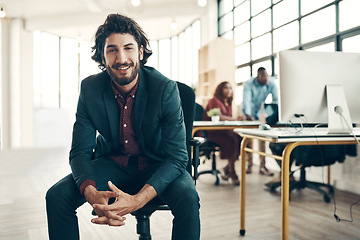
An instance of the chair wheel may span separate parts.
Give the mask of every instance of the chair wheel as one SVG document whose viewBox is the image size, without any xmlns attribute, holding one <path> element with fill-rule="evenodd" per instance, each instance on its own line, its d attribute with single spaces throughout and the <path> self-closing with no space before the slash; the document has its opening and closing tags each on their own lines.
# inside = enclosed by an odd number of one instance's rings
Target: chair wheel
<svg viewBox="0 0 360 240">
<path fill-rule="evenodd" d="M 275 186 L 271 186 L 269 189 L 269 190 L 271 193 L 275 193 L 276 192 L 276 188 L 278 187 Z"/>
<path fill-rule="evenodd" d="M 331 199 L 329 197 L 327 194 L 324 194 L 323 198 L 326 203 L 329 203 Z"/>
</svg>

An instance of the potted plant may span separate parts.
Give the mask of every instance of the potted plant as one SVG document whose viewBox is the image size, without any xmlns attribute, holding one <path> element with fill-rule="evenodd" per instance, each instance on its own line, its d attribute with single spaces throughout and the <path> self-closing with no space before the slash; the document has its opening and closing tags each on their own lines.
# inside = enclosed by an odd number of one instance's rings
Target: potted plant
<svg viewBox="0 0 360 240">
<path fill-rule="evenodd" d="M 215 122 L 220 120 L 220 115 L 219 117 L 220 109 L 218 108 L 212 108 L 214 109 L 209 109 L 211 110 L 207 111 L 207 116 L 211 118 L 212 121 L 216 121 Z"/>
</svg>

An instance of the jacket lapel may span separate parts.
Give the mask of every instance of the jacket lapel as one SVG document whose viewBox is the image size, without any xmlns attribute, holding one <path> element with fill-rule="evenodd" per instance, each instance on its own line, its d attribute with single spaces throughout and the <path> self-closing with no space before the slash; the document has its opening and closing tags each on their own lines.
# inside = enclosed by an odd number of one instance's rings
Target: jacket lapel
<svg viewBox="0 0 360 240">
<path fill-rule="evenodd" d="M 103 96 L 105 107 L 107 114 L 109 124 L 111 133 L 115 146 L 119 146 L 119 132 L 120 114 L 117 101 L 116 101 L 111 85 L 111 83 L 109 82 L 106 86 L 103 92 Z"/>
<path fill-rule="evenodd" d="M 140 69 L 139 76 L 139 84 L 135 99 L 134 114 L 134 128 L 136 132 L 138 140 L 139 141 L 143 144 L 143 136 L 141 130 L 141 126 L 143 119 L 143 117 L 146 106 L 148 94 L 146 85 L 146 81 L 144 75 L 144 73 L 142 69 Z"/>
</svg>

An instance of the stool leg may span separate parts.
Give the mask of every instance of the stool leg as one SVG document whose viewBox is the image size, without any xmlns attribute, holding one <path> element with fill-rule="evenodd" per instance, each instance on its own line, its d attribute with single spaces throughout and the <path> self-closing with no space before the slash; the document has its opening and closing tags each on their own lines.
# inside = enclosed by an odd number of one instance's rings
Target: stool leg
<svg viewBox="0 0 360 240">
<path fill-rule="evenodd" d="M 136 215 L 137 225 L 137 234 L 139 234 L 139 240 L 151 240 L 150 229 L 150 221 L 149 216 L 145 215 Z"/>
</svg>

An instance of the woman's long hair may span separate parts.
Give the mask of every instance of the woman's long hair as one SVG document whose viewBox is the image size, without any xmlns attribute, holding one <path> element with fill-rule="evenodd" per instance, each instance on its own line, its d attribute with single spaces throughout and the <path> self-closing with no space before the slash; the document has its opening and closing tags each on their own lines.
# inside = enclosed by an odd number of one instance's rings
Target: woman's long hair
<svg viewBox="0 0 360 240">
<path fill-rule="evenodd" d="M 222 101 L 224 101 L 225 103 L 226 100 L 223 94 L 223 89 L 227 83 L 228 84 L 231 86 L 231 84 L 229 82 L 225 81 L 223 82 L 222 82 L 216 87 L 214 95 L 216 97 Z M 233 93 L 230 98 L 227 99 L 227 103 L 230 104 L 232 104 L 233 98 Z"/>
</svg>

